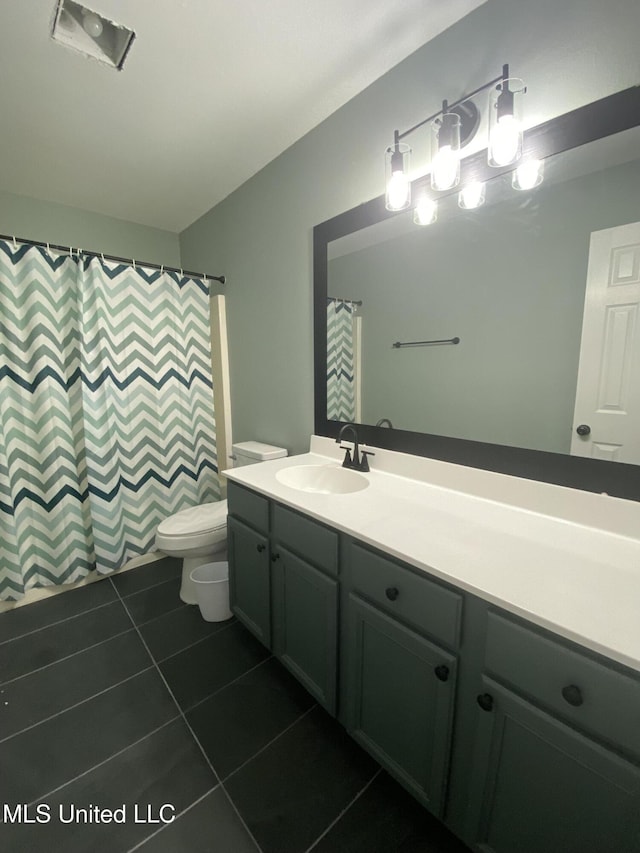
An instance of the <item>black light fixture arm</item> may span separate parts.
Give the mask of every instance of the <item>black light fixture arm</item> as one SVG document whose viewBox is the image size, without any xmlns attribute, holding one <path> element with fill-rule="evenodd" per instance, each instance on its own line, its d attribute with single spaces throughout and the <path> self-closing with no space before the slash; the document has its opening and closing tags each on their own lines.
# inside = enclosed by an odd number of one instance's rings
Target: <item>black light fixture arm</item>
<svg viewBox="0 0 640 853">
<path fill-rule="evenodd" d="M 421 121 L 410 128 L 402 132 L 394 131 L 394 144 L 397 152 L 399 142 L 412 133 L 440 116 L 471 99 L 476 95 L 496 84 L 505 82 L 509 77 L 509 64 L 504 64 L 502 68 L 502 73 L 474 90 L 466 94 L 452 103 L 449 103 L 445 100 L 441 109 Z"/>
</svg>

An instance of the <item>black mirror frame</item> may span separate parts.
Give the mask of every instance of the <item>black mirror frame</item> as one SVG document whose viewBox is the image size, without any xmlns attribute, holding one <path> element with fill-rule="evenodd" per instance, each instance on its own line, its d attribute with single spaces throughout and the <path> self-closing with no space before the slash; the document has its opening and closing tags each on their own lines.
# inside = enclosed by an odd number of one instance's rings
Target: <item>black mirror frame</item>
<svg viewBox="0 0 640 853">
<path fill-rule="evenodd" d="M 374 426 L 358 425 L 361 441 L 374 446 L 534 480 L 640 501 L 640 466 L 598 460 Z M 315 434 L 336 438 L 343 422 L 327 420 L 326 374 L 327 370 L 326 336 L 327 332 L 326 303 L 328 292 L 328 243 L 396 215 L 386 210 L 382 195 L 315 226 L 313 232 Z M 640 125 L 640 86 L 634 86 L 525 131 L 524 154 L 542 159 Z M 464 169 L 478 180 L 488 180 L 502 173 L 486 164 L 486 152 L 482 151 L 464 161 Z M 429 175 L 412 182 L 412 194 L 428 182 Z"/>
</svg>

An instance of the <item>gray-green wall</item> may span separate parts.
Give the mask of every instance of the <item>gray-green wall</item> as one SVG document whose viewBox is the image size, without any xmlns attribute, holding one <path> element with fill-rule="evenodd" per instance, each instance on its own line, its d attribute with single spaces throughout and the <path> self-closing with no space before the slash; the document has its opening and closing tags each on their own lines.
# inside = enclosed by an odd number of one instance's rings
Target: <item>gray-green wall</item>
<svg viewBox="0 0 640 853">
<path fill-rule="evenodd" d="M 527 122 L 532 125 L 639 82 L 640 76 L 640 6 L 636 0 L 538 0 L 534 3 L 510 0 L 491 0 L 405 60 L 322 123 L 180 235 L 183 264 L 189 268 L 222 270 L 229 278 L 226 286 L 234 433 L 235 440 L 257 439 L 287 446 L 294 453 L 306 449 L 313 427 L 312 226 L 383 192 L 383 153 L 396 127 L 403 129 L 438 109 L 443 96 L 451 100 L 498 74 L 504 61 L 511 63 L 512 73 L 527 80 Z"/>
<path fill-rule="evenodd" d="M 181 267 L 179 236 L 171 232 L 51 202 L 34 199 L 0 191 L 0 233 L 27 239 L 88 250 L 170 266 Z"/>
<path fill-rule="evenodd" d="M 453 196 L 439 221 L 428 227 L 413 226 L 401 236 L 329 261 L 329 295 L 362 301 L 362 421 L 370 424 L 388 416 L 398 428 L 563 453 L 570 451 L 590 233 L 639 219 L 640 160 L 559 184 L 545 184 L 530 194 L 507 191 L 509 200 L 474 211 L 461 213 Z M 448 338 L 460 336 L 460 345 L 395 349 L 392 342 Z M 503 180 L 487 187 L 488 198 L 505 189 Z M 565 169 L 568 155 L 561 155 L 556 169 Z M 547 172 L 553 172 L 554 163 L 547 163 Z"/>
</svg>

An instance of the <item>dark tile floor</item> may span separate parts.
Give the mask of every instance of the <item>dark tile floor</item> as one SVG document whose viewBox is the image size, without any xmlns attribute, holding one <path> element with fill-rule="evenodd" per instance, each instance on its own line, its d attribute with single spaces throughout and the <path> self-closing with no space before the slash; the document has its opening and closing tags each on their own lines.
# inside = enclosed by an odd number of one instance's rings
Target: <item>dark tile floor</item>
<svg viewBox="0 0 640 853">
<path fill-rule="evenodd" d="M 5 853 L 60 851 L 67 853 L 116 853 L 139 850 L 149 853 L 392 853 L 465 853 L 465 849 L 366 755 L 259 643 L 234 620 L 223 623 L 204 623 L 197 608 L 183 605 L 178 598 L 180 563 L 166 559 L 0 615 L 0 849 Z"/>
</svg>

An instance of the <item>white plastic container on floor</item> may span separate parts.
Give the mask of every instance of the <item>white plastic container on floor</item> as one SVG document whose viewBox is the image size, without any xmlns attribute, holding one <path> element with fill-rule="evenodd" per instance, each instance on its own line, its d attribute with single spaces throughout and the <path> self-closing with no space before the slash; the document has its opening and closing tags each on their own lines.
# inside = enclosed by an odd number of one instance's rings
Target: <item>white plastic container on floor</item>
<svg viewBox="0 0 640 853">
<path fill-rule="evenodd" d="M 189 574 L 195 586 L 197 601 L 203 620 L 211 622 L 227 621 L 233 615 L 229 607 L 229 571 L 228 562 L 213 562 L 200 565 Z"/>
</svg>

